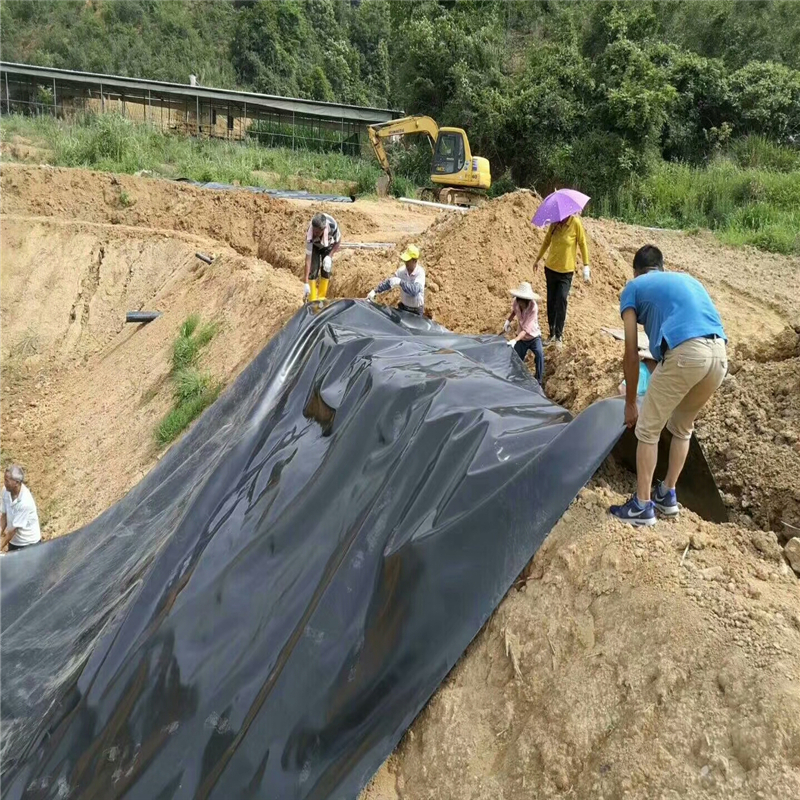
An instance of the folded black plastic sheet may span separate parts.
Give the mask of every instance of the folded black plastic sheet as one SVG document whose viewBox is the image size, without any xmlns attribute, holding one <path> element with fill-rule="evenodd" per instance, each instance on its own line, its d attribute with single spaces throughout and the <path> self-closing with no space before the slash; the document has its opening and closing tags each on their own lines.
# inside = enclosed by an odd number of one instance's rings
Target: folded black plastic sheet
<svg viewBox="0 0 800 800">
<path fill-rule="evenodd" d="M 350 203 L 354 201 L 355 197 L 312 193 L 302 190 L 283 190 L 249 186 L 240 186 L 215 182 L 199 182 L 184 178 L 181 178 L 177 181 L 202 188 L 224 191 L 240 190 L 258 194 L 266 194 L 281 199 L 300 199 L 321 202 Z"/>
<path fill-rule="evenodd" d="M 419 317 L 362 302 L 342 300 L 323 309 L 305 306 L 142 482 L 92 524 L 68 536 L 1 559 L 3 798 L 355 798 L 479 630 L 557 519 L 614 445 L 622 430 L 622 401 L 598 402 L 575 419 L 545 398 L 511 349 L 499 337 L 458 337 Z"/>
</svg>

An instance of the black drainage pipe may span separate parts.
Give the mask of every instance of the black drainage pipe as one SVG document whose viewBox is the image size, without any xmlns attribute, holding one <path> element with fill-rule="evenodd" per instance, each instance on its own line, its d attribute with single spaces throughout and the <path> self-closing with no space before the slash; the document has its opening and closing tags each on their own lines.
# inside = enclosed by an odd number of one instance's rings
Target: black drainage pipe
<svg viewBox="0 0 800 800">
<path fill-rule="evenodd" d="M 126 323 L 146 323 L 154 320 L 161 316 L 161 312 L 149 312 L 142 311 L 138 312 L 126 312 Z"/>
</svg>

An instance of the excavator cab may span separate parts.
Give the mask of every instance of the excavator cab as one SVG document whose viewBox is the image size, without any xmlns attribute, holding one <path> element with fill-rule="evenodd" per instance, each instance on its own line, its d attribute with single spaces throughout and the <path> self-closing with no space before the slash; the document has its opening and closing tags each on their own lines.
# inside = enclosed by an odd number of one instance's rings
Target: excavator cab
<svg viewBox="0 0 800 800">
<path fill-rule="evenodd" d="M 471 152 L 468 138 L 464 130 L 457 128 L 440 128 L 435 141 L 431 171 L 431 180 L 435 187 L 439 187 L 436 197 L 439 201 L 449 204 L 472 205 L 481 200 L 485 192 L 491 185 L 490 165 L 487 159 L 473 156 Z"/>
<path fill-rule="evenodd" d="M 456 132 L 441 132 L 435 147 L 431 169 L 432 175 L 452 175 L 462 171 L 464 167 L 465 157 L 464 139 Z"/>
</svg>

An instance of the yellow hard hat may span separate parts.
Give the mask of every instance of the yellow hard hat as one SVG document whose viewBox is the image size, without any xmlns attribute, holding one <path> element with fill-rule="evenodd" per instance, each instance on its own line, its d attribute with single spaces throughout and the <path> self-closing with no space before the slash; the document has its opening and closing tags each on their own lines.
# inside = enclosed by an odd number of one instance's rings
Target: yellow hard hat
<svg viewBox="0 0 800 800">
<path fill-rule="evenodd" d="M 419 258 L 420 252 L 417 245 L 409 244 L 406 249 L 400 256 L 401 260 L 407 262 L 411 260 L 415 260 Z"/>
</svg>

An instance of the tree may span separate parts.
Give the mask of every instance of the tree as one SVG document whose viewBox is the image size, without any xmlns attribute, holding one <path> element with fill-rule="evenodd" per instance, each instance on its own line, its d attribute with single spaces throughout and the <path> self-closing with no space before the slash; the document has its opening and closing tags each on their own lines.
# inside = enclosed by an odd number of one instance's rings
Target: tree
<svg viewBox="0 0 800 800">
<path fill-rule="evenodd" d="M 503 152 L 508 154 L 503 166 L 510 167 L 515 181 L 521 185 L 534 185 L 545 191 L 566 180 L 563 172 L 564 160 L 574 140 L 586 135 L 588 131 L 591 104 L 595 89 L 589 63 L 576 49 L 567 50 L 552 44 L 531 51 L 527 67 L 522 75 L 517 78 L 505 104 L 505 124 L 499 137 Z"/>
<path fill-rule="evenodd" d="M 745 134 L 756 133 L 778 141 L 784 140 L 789 136 L 800 136 L 800 72 L 774 62 L 751 62 L 733 74 L 730 80 L 732 102 L 737 133 Z"/>
<path fill-rule="evenodd" d="M 372 102 L 382 105 L 388 105 L 390 96 L 389 65 L 389 49 L 387 43 L 391 37 L 391 22 L 388 4 L 382 0 L 364 0 L 354 11 L 351 26 L 351 41 L 354 47 L 360 54 L 361 79 Z"/>
<path fill-rule="evenodd" d="M 316 66 L 311 71 L 307 79 L 303 88 L 303 93 L 311 99 L 330 102 L 334 100 L 334 93 L 330 83 L 325 74 L 320 66 Z"/>
<path fill-rule="evenodd" d="M 662 155 L 669 160 L 681 160 L 698 163 L 710 156 L 711 132 L 721 130 L 724 125 L 728 124 L 733 112 L 731 108 L 728 76 L 723 62 L 718 59 L 707 59 L 671 46 L 665 46 L 656 53 L 656 60 L 665 66 L 669 82 L 676 90 L 675 100 L 672 104 L 662 132 Z"/>
<path fill-rule="evenodd" d="M 300 93 L 297 78 L 298 56 L 308 44 L 311 37 L 307 22 L 303 16 L 297 3 L 260 0 L 239 11 L 231 48 L 232 60 L 239 80 L 256 90 L 267 93 L 296 95 Z"/>
<path fill-rule="evenodd" d="M 654 62 L 643 48 L 627 39 L 619 39 L 608 46 L 596 62 L 594 70 L 597 89 L 597 103 L 594 114 L 595 124 L 608 131 L 617 133 L 638 148 L 646 149 L 656 145 L 670 108 L 676 98 L 675 88 L 669 83 L 665 70 Z"/>
</svg>

